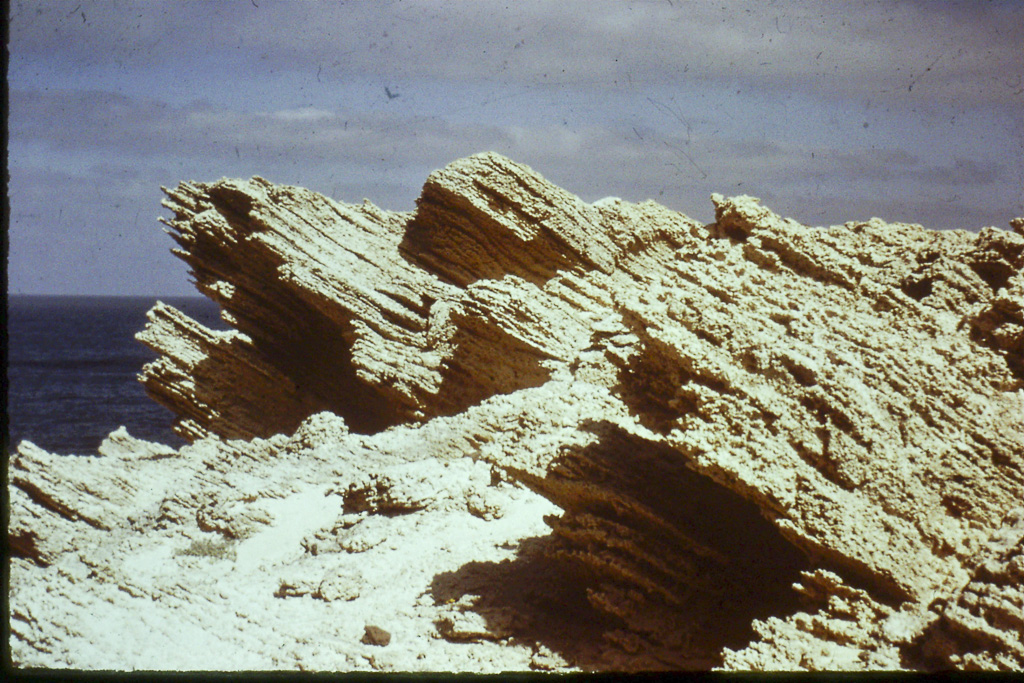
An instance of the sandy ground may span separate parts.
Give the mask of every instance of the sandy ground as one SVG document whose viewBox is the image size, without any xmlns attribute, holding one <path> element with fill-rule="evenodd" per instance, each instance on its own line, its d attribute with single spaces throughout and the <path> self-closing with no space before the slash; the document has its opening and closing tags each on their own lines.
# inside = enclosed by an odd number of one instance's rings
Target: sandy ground
<svg viewBox="0 0 1024 683">
<path fill-rule="evenodd" d="M 243 496 L 228 513 L 268 520 L 243 540 L 227 540 L 220 534 L 176 526 L 143 534 L 109 534 L 107 543 L 62 554 L 44 573 L 29 567 L 27 559 L 12 559 L 13 655 L 19 666 L 130 670 L 470 671 L 567 670 L 602 666 L 607 656 L 601 634 L 608 619 L 594 612 L 574 578 L 542 555 L 550 533 L 543 516 L 561 512 L 551 502 L 516 484 L 494 478 L 488 465 L 465 459 L 398 463 L 382 469 L 394 498 L 422 509 L 391 511 L 376 509 L 345 513 L 342 482 L 293 482 L 289 488 L 267 483 L 266 494 L 247 505 Z M 365 484 L 366 476 L 353 471 L 352 478 Z"/>
</svg>

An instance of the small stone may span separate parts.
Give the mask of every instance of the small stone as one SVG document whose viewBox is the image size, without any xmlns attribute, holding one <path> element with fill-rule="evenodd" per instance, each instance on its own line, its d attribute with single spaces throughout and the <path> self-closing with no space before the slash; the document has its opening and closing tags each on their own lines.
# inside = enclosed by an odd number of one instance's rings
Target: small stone
<svg viewBox="0 0 1024 683">
<path fill-rule="evenodd" d="M 391 638 L 391 634 L 387 631 L 379 627 L 372 625 L 366 625 L 364 636 L 360 639 L 363 644 L 379 646 L 383 647 L 389 645 Z"/>
<path fill-rule="evenodd" d="M 562 656 L 543 645 L 539 645 L 531 657 L 529 665 L 531 669 L 539 671 L 556 671 L 569 665 Z"/>
<path fill-rule="evenodd" d="M 503 517 L 505 513 L 504 498 L 493 489 L 489 487 L 481 490 L 472 490 L 466 494 L 466 502 L 467 510 L 473 515 L 486 521 L 491 521 Z"/>
<path fill-rule="evenodd" d="M 365 581 L 361 574 L 345 568 L 333 568 L 324 575 L 314 596 L 329 602 L 334 601 L 351 601 L 360 597 Z"/>
</svg>

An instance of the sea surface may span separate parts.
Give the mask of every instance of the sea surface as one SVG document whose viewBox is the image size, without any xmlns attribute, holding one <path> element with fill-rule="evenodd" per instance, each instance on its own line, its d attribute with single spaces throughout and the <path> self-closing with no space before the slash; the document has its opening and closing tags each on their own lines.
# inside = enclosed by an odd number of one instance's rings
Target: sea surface
<svg viewBox="0 0 1024 683">
<path fill-rule="evenodd" d="M 154 297 L 90 297 L 10 296 L 7 310 L 8 376 L 8 446 L 12 451 L 24 438 L 47 450 L 62 454 L 93 455 L 104 438 L 123 424 L 133 436 L 179 447 L 185 443 L 171 431 L 172 413 L 148 397 L 136 377 L 143 366 L 157 356 L 133 337 L 145 327 L 147 311 L 160 299 L 211 328 L 224 329 L 217 305 L 204 298 Z"/>
</svg>

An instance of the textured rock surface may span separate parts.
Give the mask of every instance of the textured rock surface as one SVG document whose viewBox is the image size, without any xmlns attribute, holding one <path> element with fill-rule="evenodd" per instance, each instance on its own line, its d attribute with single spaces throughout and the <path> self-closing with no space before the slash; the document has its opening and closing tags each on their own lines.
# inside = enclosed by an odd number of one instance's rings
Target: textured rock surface
<svg viewBox="0 0 1024 683">
<path fill-rule="evenodd" d="M 1022 597 L 1024 466 L 1024 229 L 938 232 L 878 220 L 814 229 L 777 216 L 750 197 L 714 197 L 716 221 L 706 226 L 651 202 L 584 202 L 503 156 L 484 153 L 432 173 L 412 214 L 349 205 L 263 180 L 184 183 L 168 193 L 169 225 L 200 291 L 219 303 L 232 332 L 214 332 L 159 303 L 139 339 L 162 354 L 140 377 L 150 394 L 178 414 L 177 430 L 193 444 L 177 452 L 115 432 L 96 458 L 60 458 L 24 443 L 11 459 L 12 650 L 23 665 L 219 668 L 407 669 L 724 668 L 791 669 L 1024 668 Z M 177 663 L 160 643 L 177 630 L 216 638 Z M 392 634 L 387 648 L 359 642 L 368 623 Z"/>
</svg>

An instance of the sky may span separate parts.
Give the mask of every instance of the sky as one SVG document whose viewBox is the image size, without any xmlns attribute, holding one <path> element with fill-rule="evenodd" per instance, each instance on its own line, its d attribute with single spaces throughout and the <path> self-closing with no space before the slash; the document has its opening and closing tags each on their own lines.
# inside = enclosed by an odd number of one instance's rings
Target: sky
<svg viewBox="0 0 1024 683">
<path fill-rule="evenodd" d="M 385 209 L 411 210 L 427 174 L 458 158 L 488 149 L 507 155 L 589 202 L 610 195 L 633 201 L 652 199 L 701 221 L 713 220 L 711 193 L 754 195 L 774 211 L 809 225 L 831 225 L 877 217 L 939 229 L 1005 227 L 1024 207 L 1024 1 L 847 0 L 843 2 L 630 0 L 422 0 L 330 1 L 218 0 L 11 2 L 9 6 L 9 223 L 8 285 L 10 294 L 195 295 L 185 265 L 172 256 L 173 240 L 162 231 L 161 185 L 257 175 L 356 204 L 367 198 Z"/>
</svg>

